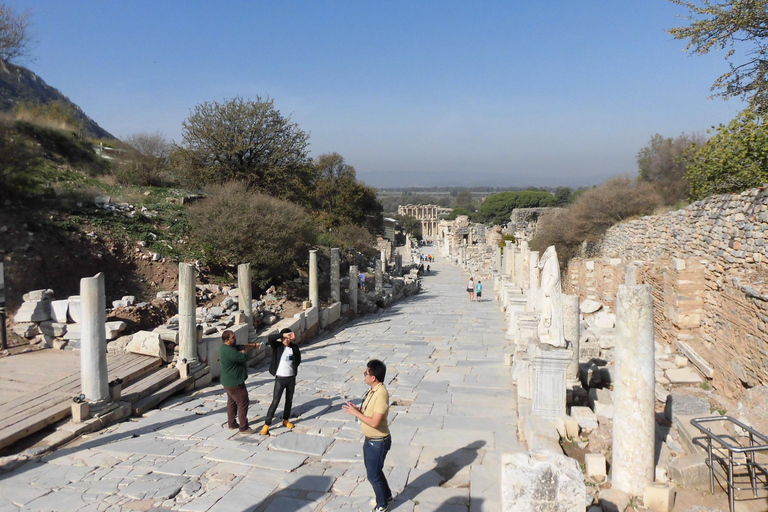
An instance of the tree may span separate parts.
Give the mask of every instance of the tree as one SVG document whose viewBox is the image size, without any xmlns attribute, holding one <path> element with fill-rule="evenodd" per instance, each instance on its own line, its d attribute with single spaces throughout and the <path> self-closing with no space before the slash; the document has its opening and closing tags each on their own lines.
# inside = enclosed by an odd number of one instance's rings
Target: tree
<svg viewBox="0 0 768 512">
<path fill-rule="evenodd" d="M 0 59 L 10 63 L 16 63 L 31 58 L 31 50 L 34 43 L 30 27 L 31 11 L 25 11 L 24 13 L 18 14 L 13 7 L 4 4 L 0 4 Z"/>
<path fill-rule="evenodd" d="M 344 224 L 353 224 L 362 225 L 370 217 L 381 217 L 382 207 L 377 198 L 375 189 L 357 181 L 355 168 L 345 162 L 341 154 L 335 153 L 325 154 L 318 157 L 315 162 L 315 172 L 317 177 L 312 194 L 314 208 L 318 212 L 321 222 L 327 227 L 331 228 L 340 226 Z"/>
<path fill-rule="evenodd" d="M 526 190 L 513 192 L 509 191 L 495 194 L 488 196 L 481 204 L 478 210 L 478 215 L 481 220 L 487 224 L 502 225 L 506 225 L 510 220 L 510 216 L 513 209 L 518 208 L 547 207 L 553 205 L 554 197 L 548 192 L 535 190 Z"/>
<path fill-rule="evenodd" d="M 457 193 L 455 201 L 456 206 L 468 208 L 472 205 L 473 199 L 471 192 L 469 190 L 463 189 Z"/>
<path fill-rule="evenodd" d="M 554 198 L 553 205 L 558 207 L 565 206 L 573 200 L 573 193 L 569 187 L 557 187 L 554 194 Z"/>
<path fill-rule="evenodd" d="M 716 133 L 705 144 L 688 153 L 687 175 L 691 198 L 697 200 L 715 194 L 741 191 L 768 183 L 768 127 L 763 116 L 748 110 L 740 114 L 726 126 L 721 124 L 715 129 Z"/>
<path fill-rule="evenodd" d="M 421 221 L 414 217 L 402 215 L 393 216 L 395 219 L 402 229 L 402 230 L 420 240 L 422 239 L 422 226 Z"/>
<path fill-rule="evenodd" d="M 125 184 L 133 184 L 143 186 L 161 186 L 164 177 L 169 170 L 169 159 L 173 146 L 159 131 L 153 134 L 145 132 L 138 132 L 127 137 L 123 142 L 132 149 L 127 159 L 119 165 L 116 174 L 119 181 Z"/>
<path fill-rule="evenodd" d="M 471 212 L 470 212 L 465 208 L 460 206 L 460 207 L 453 208 L 450 213 L 446 218 L 448 220 L 455 220 L 459 215 L 471 216 Z"/>
<path fill-rule="evenodd" d="M 699 134 L 682 134 L 675 139 L 666 138 L 659 134 L 654 134 L 647 145 L 641 149 L 637 156 L 637 160 L 640 179 L 655 185 L 659 191 L 665 204 L 671 205 L 688 197 L 688 182 L 686 178 L 686 172 L 687 162 L 684 155 L 690 148 L 703 145 L 704 137 Z"/>
<path fill-rule="evenodd" d="M 689 9 L 688 25 L 670 29 L 669 33 L 679 40 L 689 40 L 685 50 L 701 56 L 715 49 L 727 50 L 725 57 L 731 70 L 716 79 L 711 89 L 720 91 L 713 95 L 726 98 L 733 97 L 741 97 L 749 101 L 750 108 L 760 112 L 768 112 L 768 0 L 701 0 L 696 2 L 687 0 L 668 0 Z M 737 64 L 732 61 L 737 49 L 746 49 L 743 60 Z"/>
<path fill-rule="evenodd" d="M 255 101 L 247 100 L 237 97 L 224 103 L 208 102 L 196 106 L 182 125 L 182 145 L 175 154 L 175 161 L 180 171 L 194 184 L 222 183 L 232 180 L 238 180 L 254 190 L 274 196 L 306 204 L 314 175 L 314 169 L 307 149 L 309 135 L 275 109 L 273 99 L 261 99 L 258 95 Z"/>
</svg>

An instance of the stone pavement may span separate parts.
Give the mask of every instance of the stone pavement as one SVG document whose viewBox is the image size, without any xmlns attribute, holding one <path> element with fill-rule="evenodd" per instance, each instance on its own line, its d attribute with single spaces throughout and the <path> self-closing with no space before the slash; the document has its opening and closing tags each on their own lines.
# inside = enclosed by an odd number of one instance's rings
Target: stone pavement
<svg viewBox="0 0 768 512">
<path fill-rule="evenodd" d="M 393 444 L 386 461 L 389 483 L 397 497 L 389 509 L 399 512 L 500 511 L 500 456 L 505 452 L 520 450 L 516 433 L 517 418 L 510 367 L 504 366 L 504 353 L 511 350 L 505 340 L 504 318 L 492 296 L 492 283 L 485 283 L 485 301 L 469 304 L 464 288 L 468 277 L 451 264 L 439 259 L 423 282 L 423 291 L 398 303 L 382 313 L 364 316 L 302 347 L 303 362 L 299 370 L 294 407 L 295 429 L 289 432 L 279 424 L 280 408 L 271 436 L 241 436 L 226 428 L 226 396 L 217 384 L 165 402 L 163 408 L 89 436 L 0 477 L 0 512 L 21 510 L 42 511 L 106 511 L 173 510 L 195 512 L 246 512 L 370 511 L 373 494 L 363 468 L 360 426 L 340 408 L 349 398 L 358 403 L 366 388 L 363 377 L 366 360 L 378 357 L 388 365 L 387 386 L 394 405 L 389 409 Z M 252 428 L 260 427 L 271 398 L 273 380 L 264 365 L 251 370 L 247 383 L 251 399 Z"/>
</svg>

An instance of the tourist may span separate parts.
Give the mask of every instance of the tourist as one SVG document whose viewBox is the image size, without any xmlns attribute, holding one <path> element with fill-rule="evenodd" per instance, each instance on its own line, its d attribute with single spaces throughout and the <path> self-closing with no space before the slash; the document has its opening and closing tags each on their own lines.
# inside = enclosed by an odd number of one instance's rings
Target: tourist
<svg viewBox="0 0 768 512">
<path fill-rule="evenodd" d="M 253 430 L 249 428 L 247 416 L 249 404 L 249 397 L 245 382 L 247 378 L 247 351 L 256 348 L 257 344 L 245 344 L 241 351 L 236 348 L 236 336 L 231 330 L 225 330 L 222 334 L 222 344 L 219 351 L 221 370 L 220 381 L 227 395 L 227 422 L 229 429 L 238 429 L 240 434 L 254 434 Z"/>
<path fill-rule="evenodd" d="M 427 265 L 426 270 L 426 274 L 429 275 L 430 273 L 430 265 Z"/>
<path fill-rule="evenodd" d="M 468 283 L 467 282 L 466 290 L 468 293 L 470 302 L 474 300 L 475 284 L 472 276 L 470 279 Z"/>
<path fill-rule="evenodd" d="M 268 435 L 272 420 L 284 392 L 286 397 L 283 415 L 282 425 L 289 429 L 293 429 L 294 425 L 289 421 L 295 388 L 297 369 L 301 362 L 301 356 L 298 346 L 294 343 L 295 335 L 290 329 L 284 328 L 278 333 L 274 333 L 268 336 L 267 342 L 272 349 L 272 356 L 269 369 L 269 373 L 275 377 L 273 392 L 273 398 L 268 410 L 264 425 L 261 430 L 261 435 Z"/>
<path fill-rule="evenodd" d="M 373 359 L 368 362 L 364 375 L 365 383 L 371 387 L 364 395 L 360 408 L 349 402 L 341 407 L 344 411 L 356 417 L 361 423 L 362 432 L 365 437 L 363 449 L 364 462 L 368 479 L 374 491 L 376 503 L 376 507 L 373 512 L 387 512 L 389 503 L 394 499 L 383 471 L 384 462 L 392 443 L 387 420 L 389 404 L 389 394 L 383 383 L 386 376 L 386 366 L 381 360 Z"/>
<path fill-rule="evenodd" d="M 480 302 L 481 301 L 482 291 L 482 285 L 480 280 L 478 280 L 478 281 L 475 288 L 476 288 L 476 301 Z"/>
<path fill-rule="evenodd" d="M 366 289 L 366 274 L 363 270 L 361 273 L 360 271 L 359 278 L 360 288 L 365 291 Z"/>
</svg>

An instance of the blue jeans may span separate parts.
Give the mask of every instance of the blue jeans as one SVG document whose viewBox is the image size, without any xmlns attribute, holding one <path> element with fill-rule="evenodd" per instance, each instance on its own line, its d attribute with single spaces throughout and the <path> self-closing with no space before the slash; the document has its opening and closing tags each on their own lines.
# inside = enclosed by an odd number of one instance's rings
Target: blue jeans
<svg viewBox="0 0 768 512">
<path fill-rule="evenodd" d="M 383 471 L 384 462 L 387 454 L 391 447 L 391 435 L 383 439 L 365 439 L 363 449 L 364 461 L 368 479 L 374 490 L 377 506 L 386 508 L 388 500 L 392 497 L 392 494 Z"/>
</svg>

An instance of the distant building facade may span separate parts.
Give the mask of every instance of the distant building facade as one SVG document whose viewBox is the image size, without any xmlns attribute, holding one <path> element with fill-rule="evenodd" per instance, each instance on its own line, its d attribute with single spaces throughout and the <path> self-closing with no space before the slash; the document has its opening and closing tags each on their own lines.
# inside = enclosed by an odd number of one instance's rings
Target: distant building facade
<svg viewBox="0 0 768 512">
<path fill-rule="evenodd" d="M 410 205 L 400 205 L 398 208 L 398 215 L 413 217 L 421 221 L 422 229 L 422 236 L 425 238 L 435 238 L 438 234 L 438 217 L 441 207 L 434 205 Z"/>
</svg>

